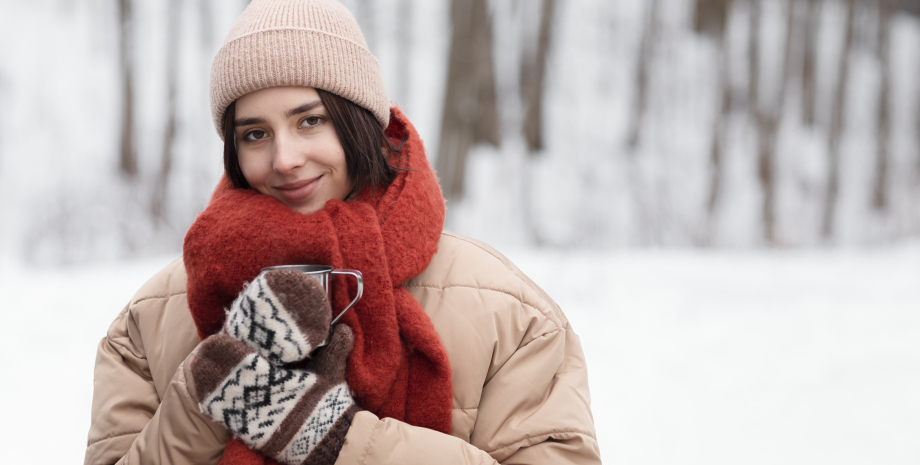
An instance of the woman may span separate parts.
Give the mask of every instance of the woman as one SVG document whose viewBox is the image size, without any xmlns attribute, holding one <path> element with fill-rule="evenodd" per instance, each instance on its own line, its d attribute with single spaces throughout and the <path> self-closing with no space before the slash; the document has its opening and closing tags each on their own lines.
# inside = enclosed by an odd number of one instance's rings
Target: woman
<svg viewBox="0 0 920 465">
<path fill-rule="evenodd" d="M 334 0 L 254 0 L 240 18 L 212 64 L 211 111 L 224 143 L 225 177 L 186 237 L 182 257 L 147 282 L 113 323 L 97 351 L 92 418 L 85 463 L 316 463 L 320 464 L 435 463 L 464 464 L 507 463 L 600 463 L 590 408 L 585 364 L 579 341 L 558 306 L 504 257 L 480 242 L 443 231 L 444 202 L 416 131 L 398 109 L 389 107 L 377 64 L 350 13 Z M 365 277 L 364 297 L 341 320 L 328 347 L 315 349 L 329 331 L 330 304 L 313 280 L 292 272 L 260 272 L 266 266 L 309 263 L 361 270 Z M 342 309 L 355 293 L 344 280 L 334 282 L 332 308 Z"/>
</svg>

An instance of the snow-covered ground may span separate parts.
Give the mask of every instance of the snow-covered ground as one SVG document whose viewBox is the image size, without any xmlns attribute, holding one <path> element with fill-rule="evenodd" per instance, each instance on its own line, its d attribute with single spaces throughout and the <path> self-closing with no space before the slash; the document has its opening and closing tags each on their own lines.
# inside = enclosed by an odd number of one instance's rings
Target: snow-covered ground
<svg viewBox="0 0 920 465">
<path fill-rule="evenodd" d="M 730 464 L 787 463 L 917 464 L 920 457 L 920 243 L 870 251 L 554 251 L 512 250 L 507 254 L 563 307 L 583 341 L 588 360 L 594 413 L 604 462 L 623 464 Z M 156 259 L 40 271 L 0 262 L 0 290 L 5 314 L 0 350 L 3 369 L 0 397 L 3 401 L 4 463 L 81 463 L 88 425 L 95 346 L 110 322 L 146 278 L 173 258 Z"/>
</svg>

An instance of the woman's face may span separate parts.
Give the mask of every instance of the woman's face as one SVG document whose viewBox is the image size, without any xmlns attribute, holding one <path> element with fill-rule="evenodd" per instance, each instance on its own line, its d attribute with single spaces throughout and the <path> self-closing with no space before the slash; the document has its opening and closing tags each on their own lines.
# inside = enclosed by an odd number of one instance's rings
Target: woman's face
<svg viewBox="0 0 920 465">
<path fill-rule="evenodd" d="M 242 173 L 249 185 L 258 192 L 274 197 L 293 210 L 306 214 L 322 209 L 329 199 L 344 200 L 353 188 L 346 169 L 345 154 L 332 123 L 315 89 L 306 87 L 276 87 L 259 90 L 248 94 L 236 100 L 235 130 L 238 158 Z"/>
</svg>

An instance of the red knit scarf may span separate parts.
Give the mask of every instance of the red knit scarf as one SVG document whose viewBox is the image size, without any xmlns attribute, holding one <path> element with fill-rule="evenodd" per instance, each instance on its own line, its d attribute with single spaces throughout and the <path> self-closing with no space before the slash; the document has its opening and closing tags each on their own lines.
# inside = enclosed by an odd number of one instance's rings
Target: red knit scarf
<svg viewBox="0 0 920 465">
<path fill-rule="evenodd" d="M 386 134 L 395 144 L 408 137 L 401 151 L 391 157 L 390 163 L 403 169 L 387 188 L 365 189 L 355 201 L 330 200 L 323 210 L 307 215 L 295 212 L 273 198 L 250 190 L 233 189 L 227 180 L 222 178 L 206 210 L 200 214 L 186 235 L 183 254 L 188 277 L 188 303 L 200 337 L 205 338 L 221 329 L 227 309 L 246 283 L 256 277 L 263 267 L 290 264 L 328 264 L 336 268 L 357 269 L 364 274 L 364 296 L 340 321 L 353 329 L 355 346 L 348 363 L 348 381 L 360 406 L 374 414 L 447 433 L 451 430 L 452 382 L 448 358 L 440 339 L 424 309 L 401 284 L 425 270 L 434 254 L 444 221 L 444 201 L 416 130 L 395 107 Z M 255 464 L 272 463 L 268 458 L 248 449 L 237 439 L 229 441 L 220 464 Z M 333 281 L 333 311 L 344 308 L 356 291 L 353 280 L 339 276 Z"/>
</svg>

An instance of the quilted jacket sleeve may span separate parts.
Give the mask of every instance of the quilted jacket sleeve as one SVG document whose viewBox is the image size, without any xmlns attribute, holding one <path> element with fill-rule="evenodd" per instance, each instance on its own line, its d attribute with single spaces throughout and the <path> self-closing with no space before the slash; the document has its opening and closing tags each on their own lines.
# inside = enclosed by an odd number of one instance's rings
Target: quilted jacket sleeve
<svg viewBox="0 0 920 465">
<path fill-rule="evenodd" d="M 457 438 L 389 419 L 380 420 L 372 414 L 363 411 L 355 417 L 336 465 L 427 464 L 434 463 L 454 465 L 500 464 L 600 464 L 599 453 L 589 412 L 585 407 L 588 403 L 587 381 L 584 360 L 578 338 L 569 327 L 529 343 L 520 349 L 484 387 L 472 444 Z M 542 378 L 542 384 L 533 382 Z"/>
<path fill-rule="evenodd" d="M 159 408 L 141 432 L 137 436 L 125 454 L 116 464 L 122 465 L 159 464 L 213 464 L 219 461 L 229 436 L 228 431 L 204 416 L 199 410 L 197 404 L 186 380 L 190 379 L 188 369 L 189 362 L 197 351 L 196 348 L 180 366 L 168 387 Z"/>
<path fill-rule="evenodd" d="M 159 397 L 156 392 L 144 354 L 127 336 L 128 312 L 127 306 L 116 319 L 105 338 L 101 340 L 97 350 L 94 373 L 94 393 L 92 405 L 92 419 L 85 458 L 85 464 L 101 465 L 116 463 L 131 446 L 135 439 L 155 414 L 159 405 Z M 130 391 L 131 397 L 121 394 Z"/>
<path fill-rule="evenodd" d="M 439 244 L 439 250 L 426 271 L 405 285 L 426 311 L 448 350 L 453 373 L 454 395 L 452 436 L 411 426 L 391 419 L 379 419 L 366 411 L 356 415 L 336 465 L 425 464 L 434 463 L 456 465 L 497 464 L 511 465 L 564 464 L 601 464 L 590 406 L 586 363 L 580 341 L 563 313 L 550 297 L 503 256 L 483 243 L 445 232 Z"/>
<path fill-rule="evenodd" d="M 95 366 L 91 424 L 85 458 L 85 465 L 138 464 L 200 464 L 217 463 L 229 436 L 226 430 L 200 413 L 187 382 L 187 362 L 198 342 L 185 303 L 184 292 L 170 292 L 169 280 L 175 267 L 169 267 L 149 281 L 115 320 L 98 346 Z"/>
</svg>

